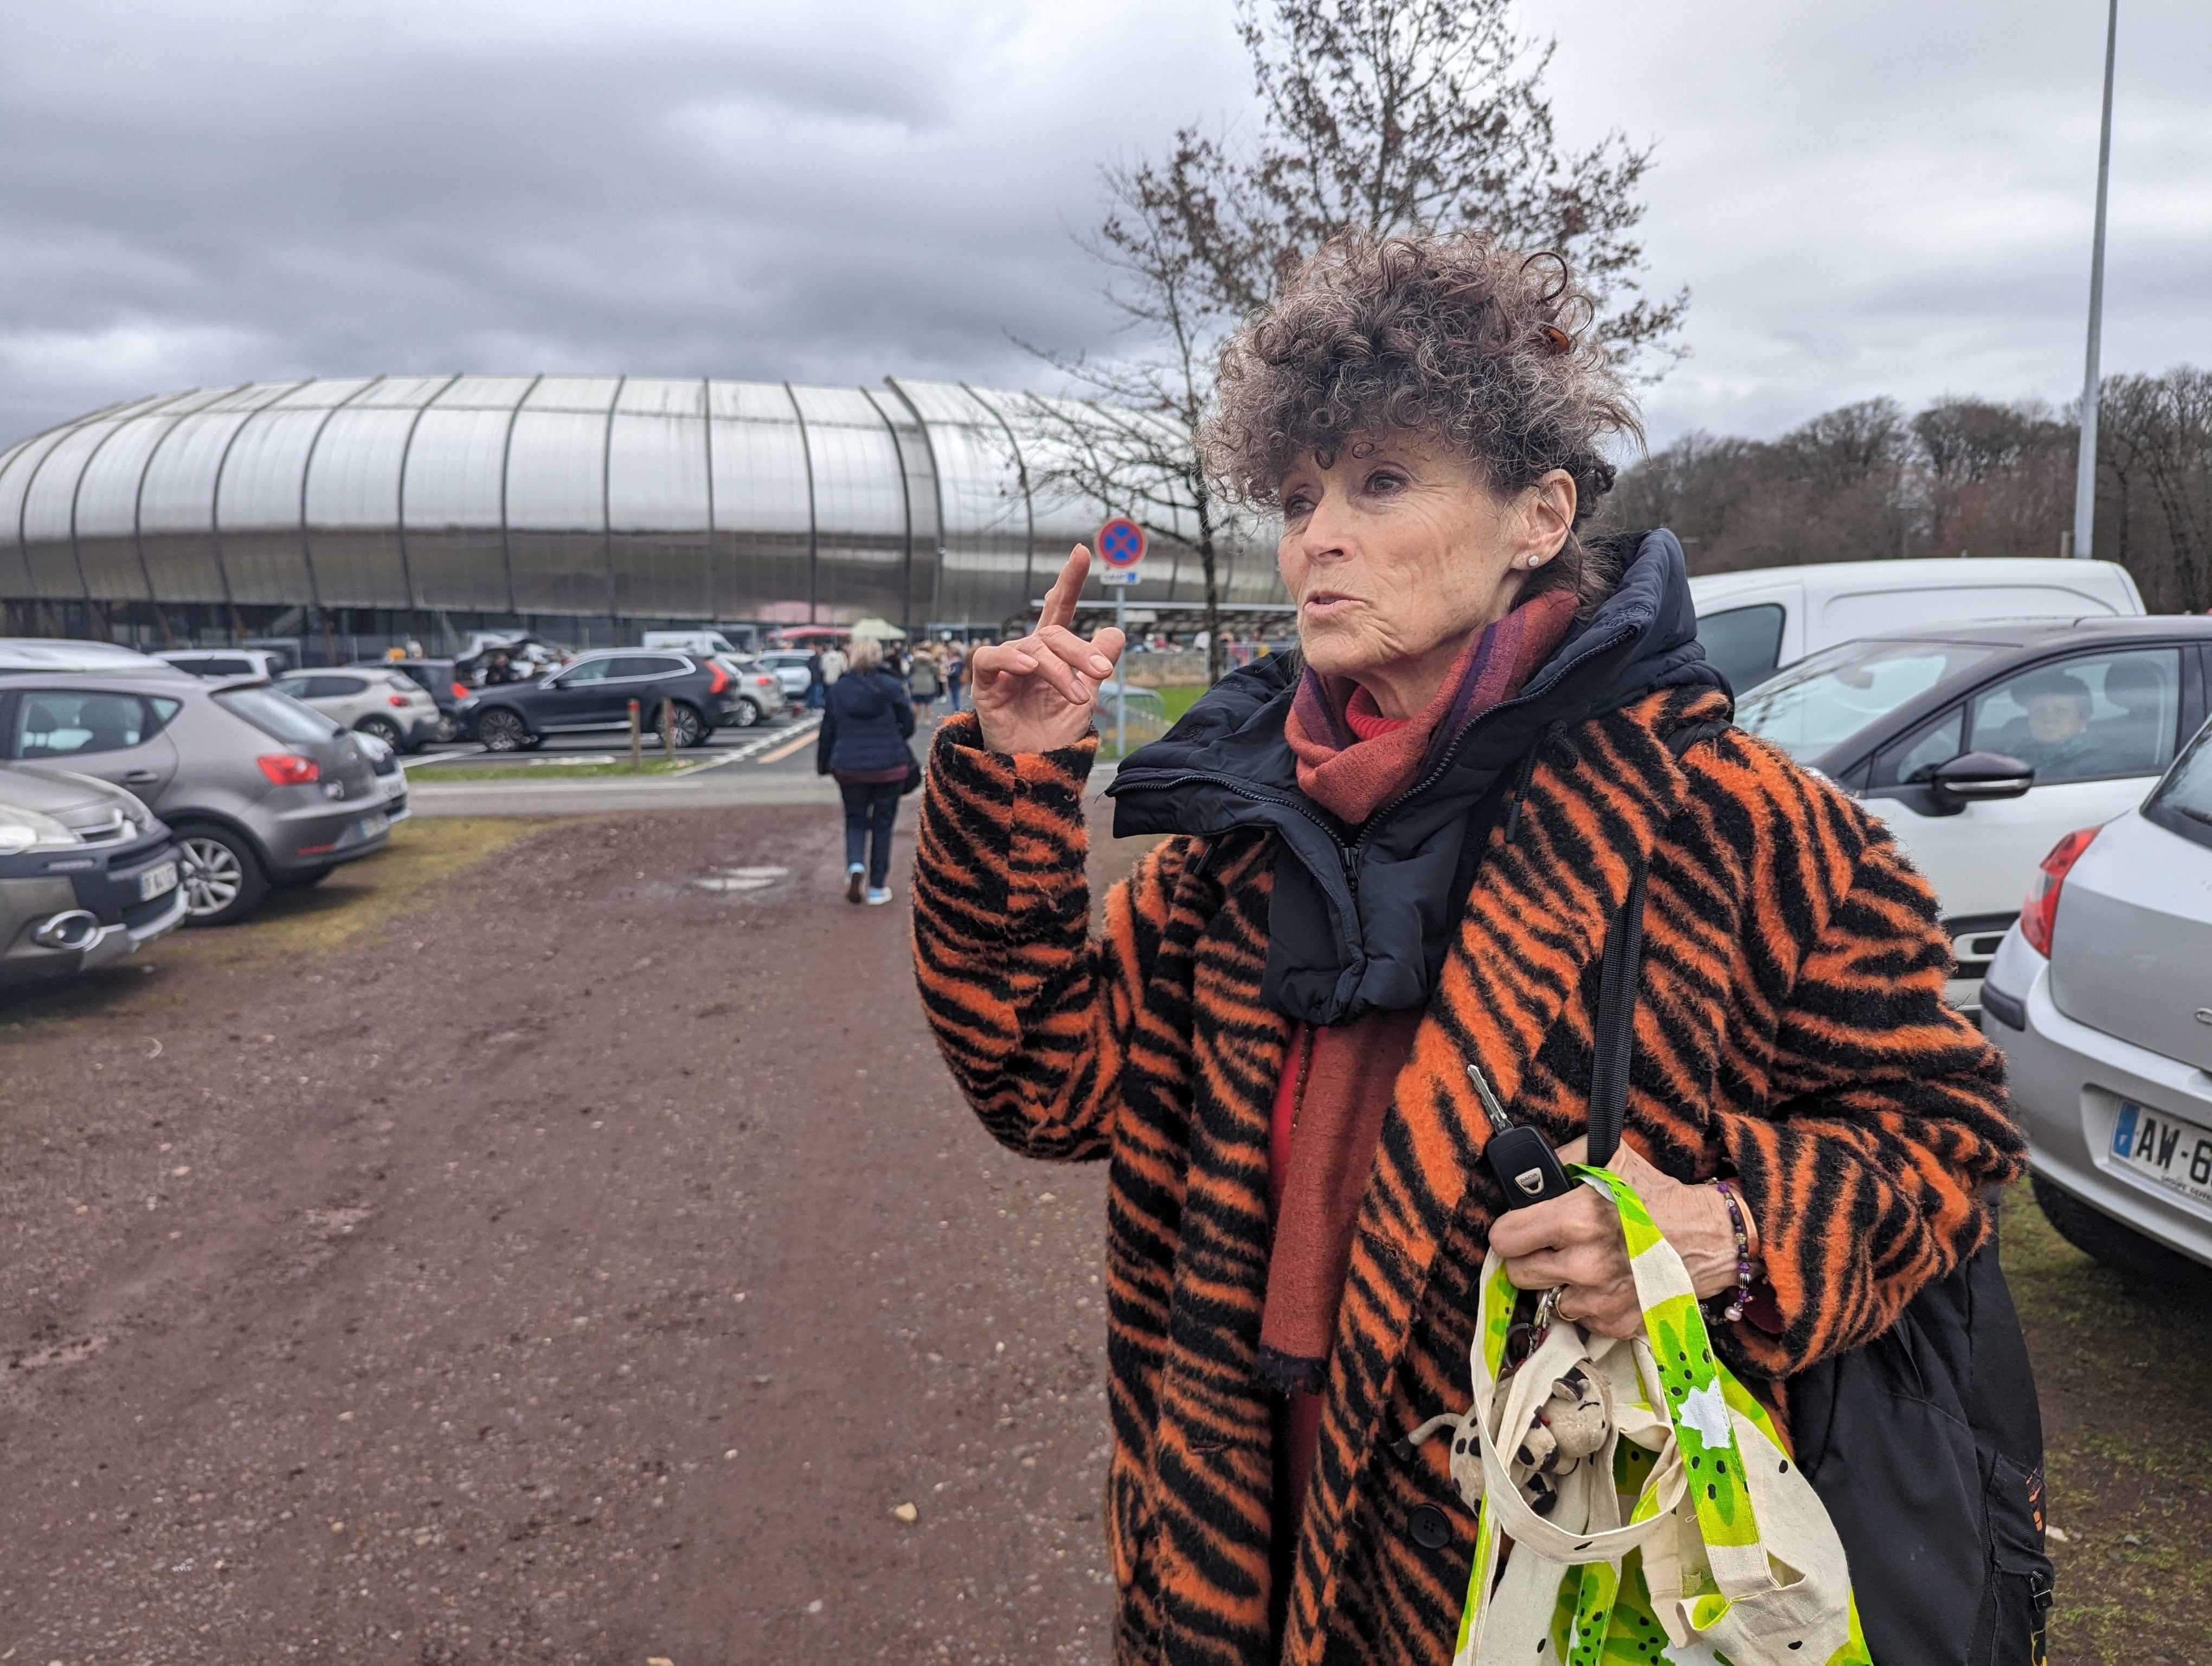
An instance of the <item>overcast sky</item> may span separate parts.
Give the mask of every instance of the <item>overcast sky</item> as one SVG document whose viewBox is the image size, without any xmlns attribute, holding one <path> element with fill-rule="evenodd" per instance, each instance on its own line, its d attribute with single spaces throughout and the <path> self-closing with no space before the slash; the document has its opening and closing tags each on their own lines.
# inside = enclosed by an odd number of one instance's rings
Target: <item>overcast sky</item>
<svg viewBox="0 0 2212 1666">
<path fill-rule="evenodd" d="M 873 382 L 887 372 L 1010 384 L 1038 380 L 1008 333 L 1073 349 L 1110 344 L 1092 276 L 1066 234 L 1097 217 L 1097 164 L 1159 145 L 1180 121 L 1249 122 L 1247 73 L 1224 0 L 814 0 L 814 3 L 438 0 L 199 0 L 182 7 L 10 4 L 0 64 L 0 442 L 115 398 L 246 379 L 430 369 L 593 371 Z M 1565 136 L 1587 141 L 1613 126 L 1659 147 L 1646 226 L 1654 284 L 1691 286 L 1690 359 L 1646 398 L 1655 442 L 1693 428 L 1768 435 L 1833 404 L 1888 392 L 1912 404 L 1948 391 L 2065 400 L 2080 389 L 2104 13 L 2099 0 L 1522 0 L 1525 27 L 1560 38 L 1551 87 Z M 2140 371 L 2212 356 L 2212 9 L 2201 0 L 2123 0 L 2105 346 L 2107 369 Z"/>
</svg>

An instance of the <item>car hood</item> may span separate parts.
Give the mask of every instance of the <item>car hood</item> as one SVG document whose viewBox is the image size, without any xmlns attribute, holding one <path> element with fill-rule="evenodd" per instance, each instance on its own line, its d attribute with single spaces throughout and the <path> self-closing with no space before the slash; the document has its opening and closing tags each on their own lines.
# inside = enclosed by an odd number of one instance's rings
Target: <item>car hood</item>
<svg viewBox="0 0 2212 1666">
<path fill-rule="evenodd" d="M 127 790 L 93 778 L 60 769 L 20 764 L 0 765 L 0 809 L 13 808 L 46 815 L 88 839 L 132 838 L 156 832 L 162 825 L 143 803 Z"/>
<path fill-rule="evenodd" d="M 46 769 L 30 765 L 0 765 L 0 806 L 32 811 L 68 821 L 70 812 L 90 810 L 104 815 L 114 806 L 136 805 L 131 795 L 101 781 L 58 769 Z"/>
</svg>

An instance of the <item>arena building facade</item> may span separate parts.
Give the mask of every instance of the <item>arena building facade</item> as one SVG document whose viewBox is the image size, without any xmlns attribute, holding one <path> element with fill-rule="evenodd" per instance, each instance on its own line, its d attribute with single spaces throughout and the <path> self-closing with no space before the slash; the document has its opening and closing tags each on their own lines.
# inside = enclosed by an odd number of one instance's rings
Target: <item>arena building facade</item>
<svg viewBox="0 0 2212 1666">
<path fill-rule="evenodd" d="M 447 652 L 471 629 L 526 629 L 577 648 L 635 641 L 641 629 L 711 623 L 747 636 L 775 626 L 884 617 L 909 628 L 995 633 L 1026 612 L 1073 541 L 1091 539 L 1109 508 L 1032 486 L 1054 476 L 1025 394 L 889 377 L 881 388 L 655 377 L 453 374 L 373 376 L 258 383 L 146 398 L 86 415 L 0 450 L 0 635 L 91 635 L 144 647 L 243 641 L 288 642 L 309 661 L 349 657 L 410 638 Z M 1131 603 L 1188 606 L 1204 597 L 1195 552 L 1157 538 Z M 1272 551 L 1246 529 L 1223 550 L 1225 601 L 1279 603 Z"/>
</svg>

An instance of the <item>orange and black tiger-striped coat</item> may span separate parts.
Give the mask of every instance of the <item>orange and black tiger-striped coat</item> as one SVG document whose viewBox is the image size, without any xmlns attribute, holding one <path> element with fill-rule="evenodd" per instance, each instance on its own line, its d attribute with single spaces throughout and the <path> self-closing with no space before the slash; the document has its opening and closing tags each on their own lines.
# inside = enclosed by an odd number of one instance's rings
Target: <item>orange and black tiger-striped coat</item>
<svg viewBox="0 0 2212 1666">
<path fill-rule="evenodd" d="M 1735 1172 L 1759 1222 L 1783 1331 L 1726 1327 L 1733 1365 L 1769 1381 L 1880 1334 L 1917 1290 L 1978 1248 L 1987 1231 L 1982 1193 L 2021 1168 L 1996 1054 L 1942 997 L 1949 957 L 1929 890 L 1882 829 L 1846 795 L 1737 730 L 1672 756 L 1664 736 L 1729 711 L 1720 693 L 1670 690 L 1588 722 L 1534 769 L 1512 842 L 1495 832 L 1388 1118 L 1357 1230 L 1329 1371 L 1320 1444 L 1285 1594 L 1274 1590 L 1273 1402 L 1254 1376 L 1268 1258 L 1267 1127 L 1290 1025 L 1259 1001 L 1273 863 L 1272 835 L 1165 839 L 1105 901 L 1102 931 L 1091 935 L 1082 800 L 1092 748 L 1011 757 L 982 751 L 971 715 L 941 733 L 923 808 L 914 891 L 918 984 L 947 1061 L 992 1135 L 1024 1154 L 1111 1164 L 1107 1246 L 1112 1446 L 1105 1517 L 1119 1598 L 1116 1661 L 1248 1665 L 1280 1660 L 1443 1665 L 1451 1655 L 1474 1528 L 1450 1485 L 1442 1442 L 1403 1459 L 1391 1444 L 1428 1416 L 1466 1406 L 1475 1282 L 1498 1199 L 1477 1158 L 1489 1130 L 1465 1068 L 1477 1061 L 1514 1116 L 1561 1144 L 1582 1132 L 1600 949 L 1639 854 L 1648 861 L 1649 897 L 1627 1137 L 1680 1180 Z M 1420 1505 L 1445 1512 L 1450 1541 L 1424 1548 L 1407 1527 Z"/>
</svg>

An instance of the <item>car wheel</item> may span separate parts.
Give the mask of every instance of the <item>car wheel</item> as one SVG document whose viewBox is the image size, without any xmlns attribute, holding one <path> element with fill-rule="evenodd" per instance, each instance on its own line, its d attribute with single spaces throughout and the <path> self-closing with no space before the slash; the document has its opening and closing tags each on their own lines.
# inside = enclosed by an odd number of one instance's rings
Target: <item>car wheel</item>
<svg viewBox="0 0 2212 1666">
<path fill-rule="evenodd" d="M 2154 1287 L 2178 1287 L 2202 1293 L 2212 1291 L 2212 1268 L 2166 1248 L 2047 1182 L 2039 1174 L 2030 1173 L 2031 1187 L 2035 1201 L 2054 1229 L 2066 1240 L 2112 1270 Z"/>
<path fill-rule="evenodd" d="M 180 882 L 186 897 L 186 922 L 195 927 L 228 925 L 243 918 L 259 904 L 270 887 L 259 858 L 242 836 L 220 825 L 199 823 L 176 829 L 180 860 Z"/>
<path fill-rule="evenodd" d="M 741 730 L 749 729 L 758 725 L 765 716 L 759 705 L 749 697 L 739 697 L 732 718 L 732 727 Z"/>
<path fill-rule="evenodd" d="M 676 746 L 681 749 L 690 749 L 701 745 L 709 733 L 704 721 L 697 709 L 680 702 L 671 702 L 670 731 Z"/>
<path fill-rule="evenodd" d="M 396 724 L 380 716 L 372 715 L 359 721 L 355 727 L 358 732 L 375 736 L 395 751 L 403 751 L 405 739 Z"/>
<path fill-rule="evenodd" d="M 461 739 L 461 732 L 459 726 L 451 716 L 441 714 L 438 721 L 434 739 L 441 743 L 453 743 Z"/>
<path fill-rule="evenodd" d="M 480 714 L 475 723 L 476 739 L 490 752 L 504 752 L 522 749 L 535 743 L 521 715 L 507 708 L 495 708 Z"/>
</svg>

